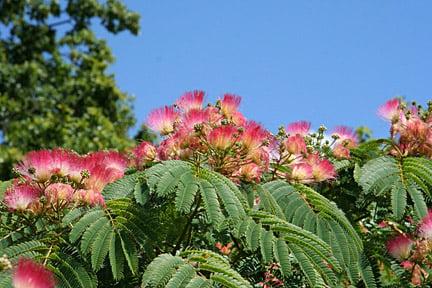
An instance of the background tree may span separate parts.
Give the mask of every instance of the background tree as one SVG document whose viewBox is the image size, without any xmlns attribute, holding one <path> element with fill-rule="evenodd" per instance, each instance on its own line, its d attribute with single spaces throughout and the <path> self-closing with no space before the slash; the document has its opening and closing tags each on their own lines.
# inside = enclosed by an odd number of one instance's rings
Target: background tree
<svg viewBox="0 0 432 288">
<path fill-rule="evenodd" d="M 108 31 L 115 34 L 126 30 L 135 35 L 139 32 L 139 15 L 127 9 L 121 0 L 100 1 L 96 0 L 0 0 L 0 138 L 2 142 L 0 148 L 0 177 L 5 178 L 9 177 L 11 163 L 30 150 L 60 146 L 73 149 L 81 153 L 99 149 L 113 148 L 122 149 L 128 145 L 128 130 L 134 123 L 130 97 L 118 88 L 113 75 L 107 72 L 107 68 L 115 60 L 105 40 L 98 38 L 94 31 L 95 24 L 100 24 Z"/>
</svg>

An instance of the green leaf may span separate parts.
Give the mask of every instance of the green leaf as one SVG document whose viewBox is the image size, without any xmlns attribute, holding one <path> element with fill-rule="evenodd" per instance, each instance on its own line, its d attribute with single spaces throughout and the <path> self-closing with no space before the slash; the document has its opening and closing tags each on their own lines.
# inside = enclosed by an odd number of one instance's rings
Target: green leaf
<svg viewBox="0 0 432 288">
<path fill-rule="evenodd" d="M 398 181 L 394 183 L 394 184 L 391 191 L 391 197 L 393 214 L 396 219 L 401 219 L 404 215 L 407 204 L 407 192 L 403 186 L 399 181 Z"/>
<path fill-rule="evenodd" d="M 206 211 L 206 214 L 208 218 L 209 223 L 213 224 L 217 228 L 220 224 L 224 218 L 224 217 L 221 211 L 220 206 L 216 192 L 215 187 L 211 183 L 204 179 L 200 179 L 199 182 L 200 191 Z"/>
<path fill-rule="evenodd" d="M 125 274 L 123 274 L 125 258 L 123 253 L 123 249 L 121 245 L 121 241 L 118 235 L 116 234 L 115 234 L 110 244 L 109 254 L 110 264 L 112 272 L 114 279 L 119 280 L 123 278 Z"/>
<path fill-rule="evenodd" d="M 95 240 L 92 244 L 91 255 L 91 260 L 92 266 L 94 271 L 98 271 L 101 268 L 110 248 L 111 244 L 115 235 L 111 226 L 108 221 L 99 231 L 97 236 Z"/>
</svg>

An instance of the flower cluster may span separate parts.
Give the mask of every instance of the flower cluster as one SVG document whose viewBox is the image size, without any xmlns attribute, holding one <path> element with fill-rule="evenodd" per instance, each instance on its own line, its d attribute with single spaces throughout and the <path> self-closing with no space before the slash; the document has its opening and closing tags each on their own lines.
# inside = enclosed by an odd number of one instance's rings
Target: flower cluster
<svg viewBox="0 0 432 288">
<path fill-rule="evenodd" d="M 20 177 L 13 179 L 13 185 L 7 189 L 4 198 L 4 204 L 12 211 L 38 213 L 44 211 L 57 211 L 71 205 L 105 205 L 101 192 L 106 185 L 122 177 L 128 165 L 128 159 L 120 153 L 112 151 L 99 151 L 82 156 L 70 151 L 62 149 L 30 151 L 15 168 Z"/>
<path fill-rule="evenodd" d="M 391 122 L 391 130 L 390 128 L 391 137 L 399 144 L 392 149 L 392 154 L 397 155 L 424 155 L 432 159 L 432 103 L 429 103 L 429 108 L 426 110 L 414 103 L 410 105 L 396 98 L 386 102 L 386 103 L 379 108 L 378 113 L 381 117 Z"/>
<path fill-rule="evenodd" d="M 273 169 L 273 176 L 304 183 L 318 182 L 334 178 L 336 174 L 333 165 L 319 152 L 307 145 L 309 137 L 310 123 L 303 121 L 289 124 L 283 135 L 274 136 L 259 124 L 246 118 L 238 109 L 241 101 L 241 97 L 227 93 L 214 105 L 203 106 L 204 96 L 204 91 L 193 91 L 186 93 L 171 106 L 166 106 L 153 111 L 148 115 L 147 123 L 151 128 L 159 132 L 164 138 L 158 147 L 151 149 L 148 159 L 166 160 L 171 159 L 178 159 L 204 162 L 216 171 L 225 175 L 234 181 L 259 182 L 263 174 L 269 172 Z M 339 127 L 334 134 L 335 139 L 334 152 L 336 158 L 349 158 L 349 149 L 355 147 L 356 141 L 351 130 L 344 127 Z"/>
<path fill-rule="evenodd" d="M 278 148 L 273 155 L 272 162 L 272 166 L 276 168 L 275 174 L 281 177 L 287 178 L 288 180 L 293 182 L 308 183 L 325 181 L 336 177 L 336 172 L 333 165 L 326 157 L 326 155 L 332 156 L 337 159 L 349 159 L 350 155 L 350 149 L 356 147 L 357 143 L 356 137 L 350 128 L 343 126 L 336 127 L 332 134 L 333 141 L 325 140 L 325 144 L 321 142 L 326 136 L 324 135 L 325 129 L 322 125 L 319 129 L 317 133 L 310 133 L 311 124 L 306 121 L 299 121 L 289 124 L 285 129 L 281 128 L 276 138 L 275 144 Z M 323 146 L 330 148 L 330 153 L 323 153 Z"/>
<path fill-rule="evenodd" d="M 386 247 L 388 252 L 392 257 L 401 262 L 401 266 L 412 274 L 412 283 L 415 285 L 421 285 L 421 279 L 428 276 L 426 272 L 422 267 L 427 266 L 428 270 L 432 267 L 432 263 L 429 259 L 429 256 L 432 251 L 432 209 L 426 217 L 425 217 L 418 223 L 416 231 L 410 235 L 404 233 L 400 233 L 387 241 Z"/>
<path fill-rule="evenodd" d="M 153 111 L 148 115 L 147 123 L 150 127 L 165 137 L 156 149 L 158 160 L 178 159 L 205 162 L 215 170 L 235 180 L 259 181 L 261 175 L 269 168 L 269 144 L 272 138 L 271 134 L 256 122 L 247 120 L 238 109 L 242 98 L 231 94 L 226 94 L 214 105 L 203 106 L 204 96 L 204 91 L 194 91 L 185 93 L 173 106 L 166 106 Z"/>
</svg>

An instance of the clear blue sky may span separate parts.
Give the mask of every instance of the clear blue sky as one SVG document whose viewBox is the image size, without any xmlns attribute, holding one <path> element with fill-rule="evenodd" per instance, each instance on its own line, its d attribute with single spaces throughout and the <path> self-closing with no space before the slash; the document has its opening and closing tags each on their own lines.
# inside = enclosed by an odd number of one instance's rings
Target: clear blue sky
<svg viewBox="0 0 432 288">
<path fill-rule="evenodd" d="M 165 1 L 161 0 L 143 1 L 131 0 L 126 2 L 130 8 L 140 13 L 142 30 L 138 38 L 124 33 L 114 37 L 102 33 L 108 40 L 116 57 L 116 62 L 112 68 L 121 89 L 137 97 L 134 103 L 138 124 L 142 123 L 151 109 L 171 103 L 185 91 L 195 89 L 207 90 L 209 100 L 214 100 L 225 92 L 235 93 L 243 97 L 242 110 L 247 117 L 260 122 L 273 131 L 280 125 L 303 119 L 312 121 L 315 127 L 322 123 L 329 127 L 342 124 L 352 126 L 367 125 L 373 130 L 375 136 L 387 136 L 388 125 L 376 116 L 377 107 L 391 97 L 399 95 L 425 103 L 432 95 L 432 1 L 373 0 L 351 1 L 310 0 L 306 1 L 271 0 L 265 1 L 227 0 L 221 1 L 199 0 Z"/>
</svg>

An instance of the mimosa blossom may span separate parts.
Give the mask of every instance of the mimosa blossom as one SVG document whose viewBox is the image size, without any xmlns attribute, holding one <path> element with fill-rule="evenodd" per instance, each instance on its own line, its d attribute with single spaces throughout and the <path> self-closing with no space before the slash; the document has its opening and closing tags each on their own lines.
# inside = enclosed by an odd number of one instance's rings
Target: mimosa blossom
<svg viewBox="0 0 432 288">
<path fill-rule="evenodd" d="M 306 161 L 312 168 L 312 173 L 315 180 L 319 182 L 331 179 L 334 179 L 336 176 L 336 172 L 334 168 L 334 167 L 329 160 L 320 158 L 318 154 L 310 154 L 306 160 Z"/>
<path fill-rule="evenodd" d="M 153 110 L 149 115 L 147 121 L 148 126 L 152 129 L 159 132 L 163 135 L 166 135 L 174 131 L 174 125 L 178 118 L 179 114 L 174 107 L 170 106 L 165 106 L 158 109 Z"/>
<path fill-rule="evenodd" d="M 152 144 L 148 142 L 144 141 L 137 146 L 132 150 L 132 156 L 131 163 L 134 167 L 138 169 L 142 167 L 142 166 L 155 160 L 155 159 L 157 155 L 156 147 Z"/>
<path fill-rule="evenodd" d="M 221 126 L 212 130 L 209 134 L 207 138 L 207 140 L 211 147 L 222 150 L 226 149 L 233 145 L 237 138 L 236 136 L 238 131 L 234 126 L 228 125 L 224 125 L 226 126 Z"/>
<path fill-rule="evenodd" d="M 55 280 L 52 272 L 46 269 L 44 266 L 29 259 L 25 259 L 21 258 L 18 263 L 18 265 L 14 272 L 12 282 L 14 288 L 55 288 Z"/>
<path fill-rule="evenodd" d="M 244 130 L 241 137 L 241 141 L 244 147 L 248 150 L 253 150 L 258 148 L 262 146 L 264 141 L 268 138 L 269 134 L 269 132 L 264 129 L 261 125 L 253 121 L 248 121 L 245 125 Z"/>
<path fill-rule="evenodd" d="M 24 160 L 17 165 L 16 170 L 22 176 L 24 183 L 18 183 L 17 179 L 14 185 L 6 192 L 4 200 L 5 205 L 12 211 L 25 211 L 38 212 L 49 211 L 53 207 L 56 209 L 61 208 L 65 208 L 69 205 L 104 205 L 104 200 L 101 193 L 105 186 L 123 177 L 125 171 L 129 164 L 126 156 L 121 153 L 114 151 L 100 151 L 81 156 L 74 152 L 62 149 L 55 149 L 53 150 L 47 150 L 33 151 L 24 156 Z M 42 194 L 46 197 L 46 201 L 41 199 Z"/>
<path fill-rule="evenodd" d="M 419 224 L 418 229 L 418 233 L 420 237 L 428 239 L 432 239 L 432 210 L 430 211 L 429 211 L 428 215 L 423 218 Z"/>
<path fill-rule="evenodd" d="M 193 91 L 187 92 L 180 97 L 177 101 L 176 104 L 179 108 L 185 112 L 187 112 L 191 110 L 200 110 L 202 107 L 205 93 L 204 92 L 204 91 L 199 90 L 195 90 Z"/>
<path fill-rule="evenodd" d="M 332 134 L 332 136 L 336 136 L 337 138 L 336 143 L 341 144 L 347 148 L 350 149 L 355 148 L 357 145 L 357 137 L 355 133 L 351 128 L 344 126 L 337 126 L 334 130 Z"/>
<path fill-rule="evenodd" d="M 73 187 L 68 184 L 60 183 L 55 183 L 50 185 L 45 189 L 44 193 L 47 198 L 48 203 L 52 204 L 52 205 L 56 206 L 60 204 L 65 204 L 71 201 L 73 196 L 74 191 Z"/>
<path fill-rule="evenodd" d="M 295 164 L 291 166 L 292 170 L 291 174 L 289 176 L 291 180 L 297 181 L 301 183 L 307 183 L 312 182 L 313 178 L 313 170 L 311 166 L 311 165 L 304 163 L 298 163 L 300 164 Z"/>
<path fill-rule="evenodd" d="M 290 153 L 295 155 L 307 153 L 306 144 L 303 137 L 299 134 L 295 134 L 295 135 L 288 136 L 288 137 L 284 142 L 285 149 Z"/>
<path fill-rule="evenodd" d="M 387 247 L 388 253 L 393 257 L 398 260 L 402 260 L 407 259 L 410 255 L 414 242 L 407 236 L 403 234 L 401 234 L 389 240 L 386 245 Z"/>
<path fill-rule="evenodd" d="M 37 205 L 39 198 L 41 193 L 39 189 L 33 186 L 27 184 L 23 184 L 16 182 L 11 186 L 7 189 L 5 193 L 4 200 L 5 205 L 12 211 L 23 211 L 32 210 L 32 206 Z"/>
<path fill-rule="evenodd" d="M 386 103 L 379 107 L 378 111 L 378 115 L 379 115 L 385 119 L 386 119 L 393 122 L 398 120 L 400 116 L 400 100 L 396 98 L 388 101 Z"/>
<path fill-rule="evenodd" d="M 311 125 L 311 123 L 306 121 L 296 121 L 298 122 L 294 122 L 287 125 L 286 130 L 287 134 L 291 135 L 295 135 L 297 134 L 303 137 L 305 136 L 309 133 Z"/>
<path fill-rule="evenodd" d="M 228 118 L 232 118 L 236 113 L 239 106 L 241 102 L 241 97 L 231 94 L 225 94 L 221 101 L 220 100 L 221 109 L 222 113 Z M 237 117 L 239 116 L 238 114 Z"/>
<path fill-rule="evenodd" d="M 21 175 L 26 176 L 39 182 L 44 182 L 49 180 L 52 175 L 64 176 L 70 174 L 76 177 L 81 172 L 78 167 L 82 164 L 78 155 L 73 152 L 61 149 L 55 149 L 53 150 L 46 150 L 32 151 L 26 154 L 23 160 L 16 165 L 16 169 Z"/>
</svg>

